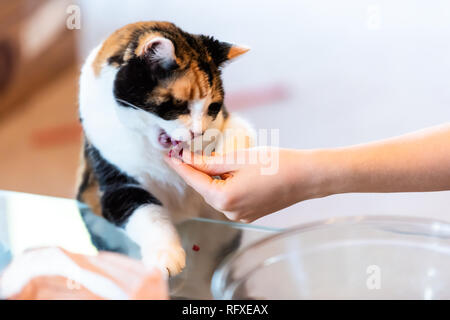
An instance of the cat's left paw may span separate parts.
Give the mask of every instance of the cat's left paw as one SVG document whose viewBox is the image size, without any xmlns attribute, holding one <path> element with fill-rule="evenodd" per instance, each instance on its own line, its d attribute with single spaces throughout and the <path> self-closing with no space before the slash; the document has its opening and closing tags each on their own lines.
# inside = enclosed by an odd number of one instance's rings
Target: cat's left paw
<svg viewBox="0 0 450 320">
<path fill-rule="evenodd" d="M 176 275 L 182 271 L 185 266 L 186 262 L 186 254 L 182 246 L 178 243 L 172 243 L 170 244 L 159 244 L 145 248 L 141 248 L 142 259 L 145 265 L 158 268 L 172 276 Z"/>
</svg>

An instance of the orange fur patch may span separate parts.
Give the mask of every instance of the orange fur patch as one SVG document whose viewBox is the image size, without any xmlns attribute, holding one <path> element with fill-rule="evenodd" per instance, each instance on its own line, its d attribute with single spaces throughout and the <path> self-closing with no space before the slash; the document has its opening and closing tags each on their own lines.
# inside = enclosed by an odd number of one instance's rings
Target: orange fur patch
<svg viewBox="0 0 450 320">
<path fill-rule="evenodd" d="M 154 27 L 156 26 L 168 29 L 172 29 L 176 27 L 168 22 L 138 22 L 129 24 L 117 30 L 105 40 L 92 65 L 95 75 L 98 76 L 109 58 L 119 53 L 124 53 L 124 60 L 128 60 L 130 56 L 126 51 L 134 32 L 140 29 L 144 29 Z M 135 52 L 140 52 L 140 51 L 148 40 L 146 37 L 142 37 Z M 159 33 L 151 33 L 157 35 Z"/>
</svg>

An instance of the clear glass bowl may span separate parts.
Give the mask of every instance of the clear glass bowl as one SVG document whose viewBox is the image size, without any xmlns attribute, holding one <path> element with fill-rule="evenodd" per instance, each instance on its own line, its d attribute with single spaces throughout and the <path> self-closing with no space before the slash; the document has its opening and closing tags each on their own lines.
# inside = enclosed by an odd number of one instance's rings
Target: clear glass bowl
<svg viewBox="0 0 450 320">
<path fill-rule="evenodd" d="M 332 219 L 299 227 L 264 239 L 238 251 L 225 259 L 214 275 L 212 283 L 213 296 L 217 299 L 450 299 L 450 224 L 438 221 L 415 218 L 385 217 L 353 217 Z"/>
</svg>

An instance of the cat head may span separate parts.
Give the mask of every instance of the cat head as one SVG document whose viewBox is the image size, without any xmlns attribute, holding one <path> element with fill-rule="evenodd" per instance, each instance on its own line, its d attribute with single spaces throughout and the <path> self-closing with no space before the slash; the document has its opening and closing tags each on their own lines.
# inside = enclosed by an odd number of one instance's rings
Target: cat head
<svg viewBox="0 0 450 320">
<path fill-rule="evenodd" d="M 117 71 L 113 79 L 113 97 L 121 111 L 119 116 L 127 123 L 142 130 L 147 126 L 159 125 L 159 130 L 156 138 L 161 147 L 166 148 L 181 141 L 187 141 L 202 134 L 208 129 L 221 127 L 228 114 L 224 105 L 224 92 L 221 77 L 221 67 L 227 62 L 247 52 L 248 48 L 242 47 L 219 41 L 209 36 L 191 34 L 183 31 L 170 22 L 142 22 L 128 25 L 115 32 L 104 42 L 93 63 L 94 72 L 99 78 L 105 66 L 112 67 Z"/>
</svg>

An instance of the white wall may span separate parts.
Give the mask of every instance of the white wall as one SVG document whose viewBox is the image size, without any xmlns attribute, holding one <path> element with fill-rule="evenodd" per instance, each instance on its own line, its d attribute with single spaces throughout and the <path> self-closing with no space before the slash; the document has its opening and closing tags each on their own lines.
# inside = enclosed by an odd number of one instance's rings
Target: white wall
<svg viewBox="0 0 450 320">
<path fill-rule="evenodd" d="M 224 73 L 226 92 L 231 96 L 250 90 L 280 85 L 288 91 L 289 98 L 240 111 L 259 128 L 279 128 L 282 147 L 305 148 L 330 147 L 365 142 L 404 133 L 450 120 L 450 1 L 395 0 L 371 1 L 363 0 L 229 1 L 141 1 L 81 0 L 83 55 L 108 33 L 127 23 L 139 20 L 169 20 L 190 32 L 210 34 L 220 39 L 248 45 L 253 49 L 248 55 L 228 66 Z M 432 217 L 450 220 L 450 192 L 437 193 L 341 195 L 302 203 L 285 210 L 285 214 L 276 214 L 256 222 L 265 225 L 288 226 L 302 222 L 342 215 L 381 214 L 410 215 Z"/>
</svg>

